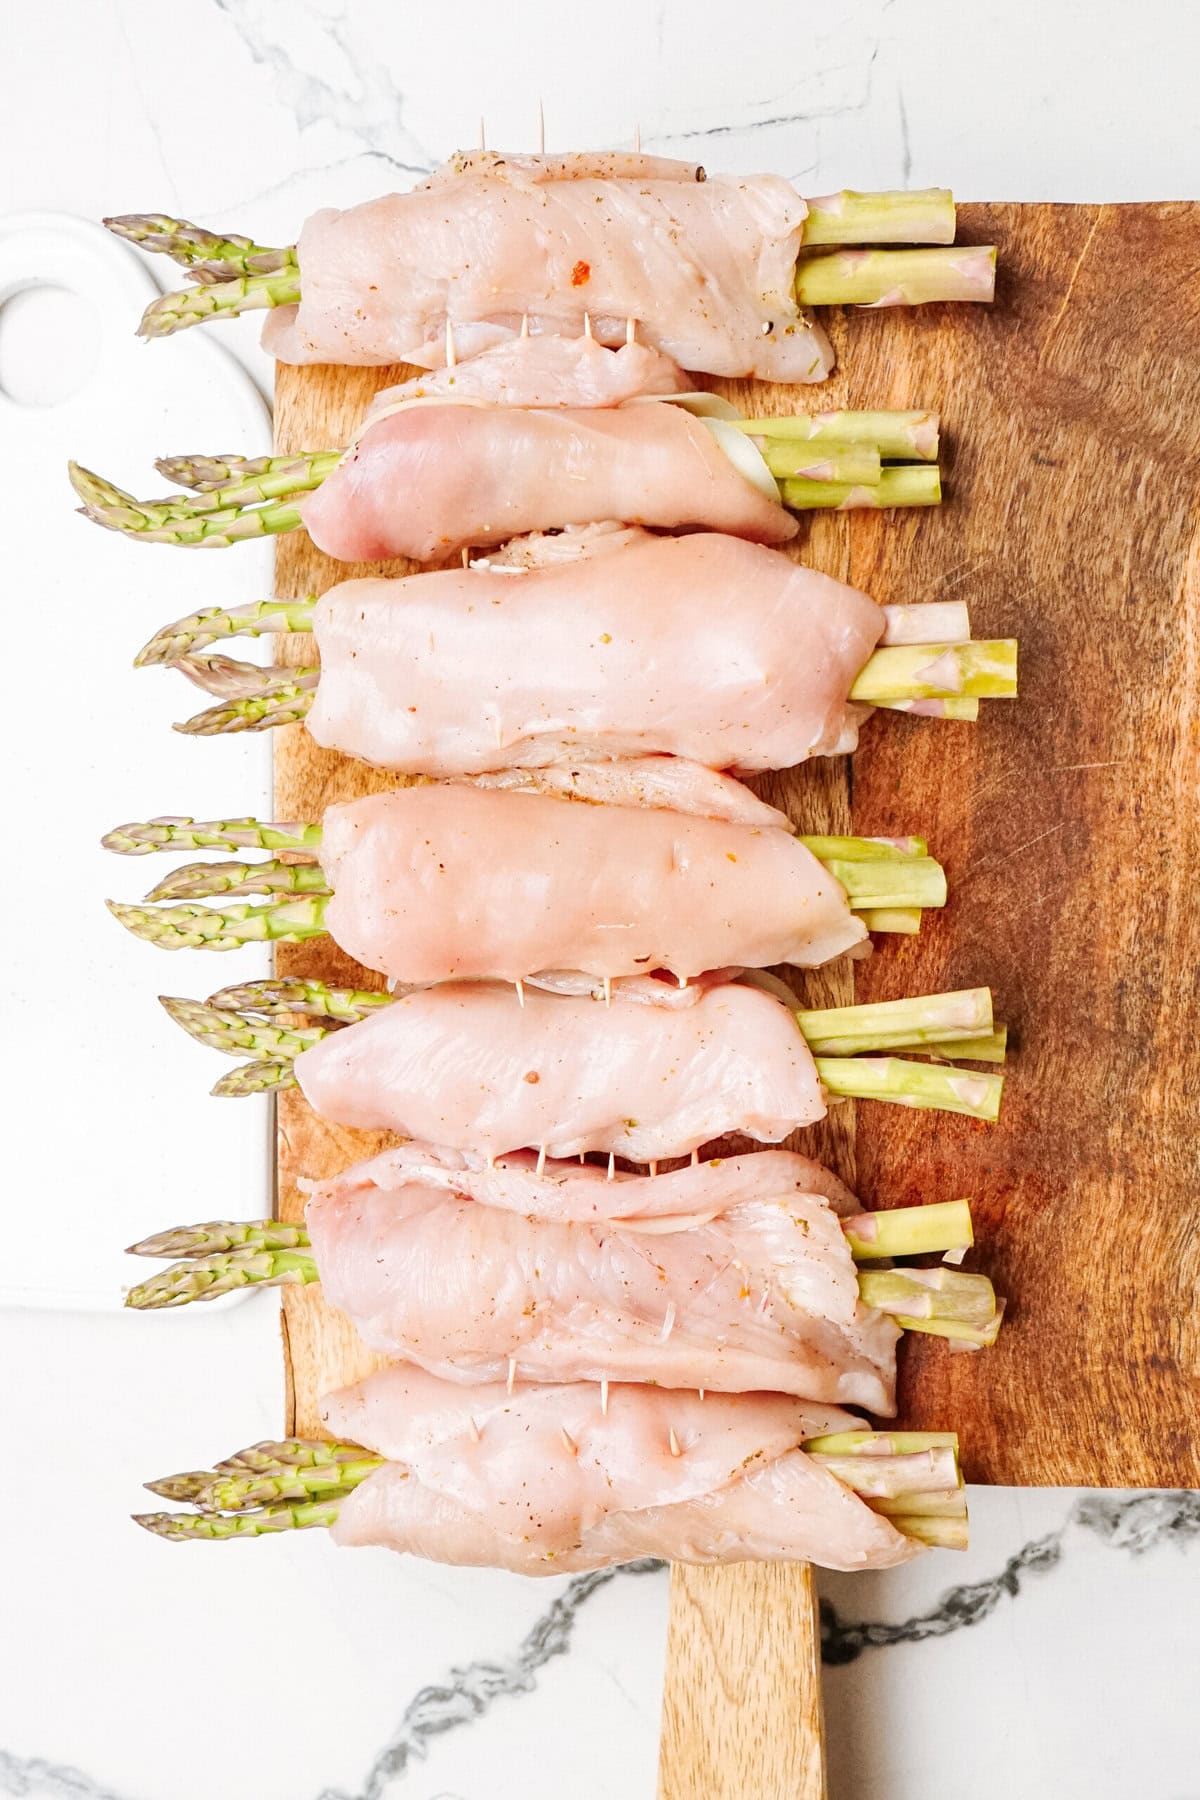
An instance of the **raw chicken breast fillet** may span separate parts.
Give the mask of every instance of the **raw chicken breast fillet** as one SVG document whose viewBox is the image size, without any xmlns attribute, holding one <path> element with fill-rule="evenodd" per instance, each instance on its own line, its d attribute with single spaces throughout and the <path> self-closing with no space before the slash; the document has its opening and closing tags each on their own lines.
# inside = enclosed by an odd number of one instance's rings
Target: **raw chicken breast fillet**
<svg viewBox="0 0 1200 1800">
<path fill-rule="evenodd" d="M 298 305 L 274 309 L 264 326 L 263 345 L 282 362 L 379 365 L 408 362 L 431 366 L 444 360 L 445 320 L 452 319 L 460 358 L 517 334 L 525 317 L 532 331 L 577 337 L 587 317 L 601 343 L 621 343 L 631 319 L 643 340 L 688 370 L 785 382 L 821 381 L 833 366 L 828 340 L 796 307 L 792 285 L 808 207 L 785 180 L 771 175 L 705 179 L 697 167 L 644 157 L 512 157 L 483 153 L 455 159 L 410 194 L 387 196 L 344 211 L 326 209 L 309 218 L 297 242 L 302 296 Z"/>
<path fill-rule="evenodd" d="M 457 1174 L 406 1146 L 363 1163 L 313 1191 L 306 1218 L 326 1300 L 349 1318 L 368 1346 L 453 1381 L 614 1379 L 725 1392 L 768 1390 L 893 1414 L 897 1326 L 859 1301 L 856 1272 L 840 1222 L 826 1199 L 808 1189 L 808 1160 L 777 1151 L 718 1161 L 657 1178 L 631 1177 L 622 1182 L 627 1208 L 644 1189 L 651 1220 L 548 1219 L 566 1197 L 610 1187 L 601 1168 L 547 1163 L 541 1175 L 527 1156 L 475 1174 L 474 1198 L 463 1192 Z M 497 1178 L 506 1184 L 502 1206 L 489 1205 L 486 1197 Z M 667 1212 L 653 1189 L 661 1183 L 672 1189 Z"/>
<path fill-rule="evenodd" d="M 667 970 L 682 980 L 722 966 L 823 965 L 868 937 L 839 883 L 797 839 L 779 827 L 754 827 L 653 808 L 582 803 L 548 795 L 441 782 L 381 793 L 329 807 L 323 822 L 321 862 L 334 891 L 324 919 L 334 940 L 360 963 L 404 984 L 491 978 L 515 981 L 544 969 L 576 969 L 602 978 Z"/>
<path fill-rule="evenodd" d="M 586 1152 L 611 1152 L 640 1163 L 680 1156 L 733 1131 L 773 1144 L 825 1114 L 824 1098 L 812 1057 L 788 1007 L 761 990 L 726 982 L 705 989 L 694 1005 L 677 1009 L 554 995 L 527 988 L 522 1006 L 513 988 L 483 983 L 451 983 L 406 994 L 361 1022 L 331 1033 L 295 1058 L 298 1085 L 319 1116 L 364 1129 L 386 1129 L 426 1142 L 493 1156 L 531 1146 L 563 1158 Z"/>
<path fill-rule="evenodd" d="M 862 709 L 848 700 L 850 688 L 884 631 L 884 614 L 867 596 L 770 550 L 716 532 L 663 538 L 636 531 L 581 534 L 577 554 L 528 569 L 488 566 L 342 583 L 324 594 L 313 618 L 322 671 L 307 726 L 317 743 L 385 768 L 444 776 L 665 752 L 714 767 L 750 771 L 795 766 L 811 756 L 852 750 Z"/>
<path fill-rule="evenodd" d="M 919 1555 L 921 1550 L 798 1448 L 808 1437 L 856 1427 L 861 1421 L 835 1408 L 775 1395 L 720 1396 L 615 1384 L 603 1399 L 595 1384 L 457 1387 L 416 1369 L 392 1366 L 326 1399 L 321 1416 L 333 1434 L 365 1445 L 390 1460 L 341 1501 L 333 1535 L 338 1543 L 380 1545 L 446 1563 L 496 1566 L 527 1574 L 553 1574 L 612 1565 L 647 1555 L 698 1563 L 746 1560 L 811 1560 L 838 1570 L 887 1567 Z"/>
<path fill-rule="evenodd" d="M 441 561 L 468 547 L 495 546 L 519 534 L 609 519 L 664 528 L 705 527 L 772 544 L 789 540 L 799 527 L 777 497 L 769 497 L 738 469 L 703 421 L 669 402 L 586 408 L 544 408 L 420 402 L 386 413 L 368 427 L 319 487 L 299 503 L 302 521 L 317 548 L 342 561 L 376 561 L 402 556 L 422 562 Z"/>
</svg>

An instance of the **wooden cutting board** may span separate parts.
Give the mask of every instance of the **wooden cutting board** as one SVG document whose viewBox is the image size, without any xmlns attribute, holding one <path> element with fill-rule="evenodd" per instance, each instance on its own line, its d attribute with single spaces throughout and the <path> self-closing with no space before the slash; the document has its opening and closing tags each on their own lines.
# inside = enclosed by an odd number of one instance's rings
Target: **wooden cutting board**
<svg viewBox="0 0 1200 1800">
<path fill-rule="evenodd" d="M 959 1429 L 967 1479 L 999 1483 L 1200 1486 L 1200 1248 L 1194 1199 L 1200 1167 L 1200 903 L 1192 886 L 1200 863 L 1200 206 L 964 206 L 960 237 L 1001 246 L 998 304 L 832 317 L 840 370 L 814 391 L 713 383 L 754 413 L 832 406 L 933 408 L 942 413 L 947 504 L 927 513 L 811 516 L 795 554 L 887 602 L 967 599 L 976 636 L 1021 637 L 1021 701 L 986 706 L 977 726 L 876 715 L 854 760 L 814 764 L 758 784 L 807 830 L 924 834 L 949 871 L 951 902 L 914 940 L 890 939 L 869 963 L 804 980 L 809 1005 L 989 983 L 1016 1045 L 999 1126 L 866 1104 L 805 1139 L 877 1206 L 973 1195 L 982 1265 L 1011 1302 L 1000 1344 L 986 1355 L 952 1355 L 935 1340 L 909 1342 L 903 1355 L 902 1420 L 915 1427 Z M 795 1699 L 812 1664 L 812 1607 L 807 1572 L 677 1571 L 661 1792 L 672 1800 L 811 1797 L 822 1792 L 816 1713 Z M 318 1432 L 318 1398 L 373 1363 L 311 1287 L 283 1296 L 290 1431 Z M 279 368 L 275 446 L 288 452 L 344 443 L 373 393 L 397 372 Z M 328 802 L 385 785 L 387 779 L 320 750 L 295 726 L 275 735 L 277 816 L 318 818 Z M 295 1177 L 331 1175 L 384 1141 L 319 1122 L 292 1092 L 279 1102 L 279 1213 L 299 1217 Z M 294 596 L 361 572 L 322 558 L 299 532 L 279 541 L 276 591 Z M 327 942 L 281 949 L 280 968 L 376 985 Z"/>
</svg>

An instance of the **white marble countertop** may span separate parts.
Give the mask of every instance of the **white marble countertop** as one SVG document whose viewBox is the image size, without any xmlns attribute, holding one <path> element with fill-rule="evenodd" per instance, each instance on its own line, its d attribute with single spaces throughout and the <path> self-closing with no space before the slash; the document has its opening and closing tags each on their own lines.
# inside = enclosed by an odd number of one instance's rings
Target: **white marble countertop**
<svg viewBox="0 0 1200 1800">
<path fill-rule="evenodd" d="M 267 1298 L 190 1316 L 130 1318 L 88 1293 L 89 1271 L 113 1266 L 109 1207 L 143 1208 L 148 1226 L 189 1215 L 188 1190 L 223 1193 L 211 1211 L 255 1212 L 265 1188 L 266 1116 L 212 1125 L 199 1054 L 155 1018 L 148 974 L 121 988 L 109 963 L 91 969 L 103 1002 L 81 1026 L 80 1059 L 147 1058 L 162 1119 L 227 1134 L 203 1167 L 151 1131 L 149 1161 L 127 1151 L 144 1102 L 115 1091 L 92 1104 L 107 1157 L 95 1186 L 71 1172 L 69 1140 L 50 1198 L 75 1259 L 65 1292 L 34 1232 L 19 1233 L 0 1298 L 6 1477 L 0 1485 L 0 1794 L 129 1800 L 649 1800 L 653 1793 L 667 1587 L 663 1570 L 544 1582 L 409 1563 L 380 1552 L 339 1553 L 318 1533 L 205 1551 L 174 1551 L 128 1526 L 145 1478 L 278 1431 L 281 1403 L 277 1322 Z M 617 1 L 596 15 L 535 2 L 508 9 L 464 0 L 450 12 L 369 0 L 197 0 L 185 13 L 137 0 L 46 0 L 6 33 L 0 213 L 36 209 L 83 215 L 156 208 L 286 243 L 308 210 L 407 184 L 486 122 L 489 143 L 530 147 L 541 100 L 550 146 L 642 143 L 722 167 L 775 169 L 809 191 L 949 183 L 961 198 L 1120 200 L 1196 197 L 1200 189 L 1195 87 L 1200 18 L 1188 0 L 1038 4 L 1036 0 L 845 0 L 841 6 L 732 10 L 701 0 Z M 972 1494 L 973 1549 L 885 1575 L 823 1579 L 832 1800 L 1195 1799 L 1200 1793 L 1190 1695 L 1200 1644 L 1200 1502 L 1195 1495 L 991 1491 Z M 43 543 L 18 524 L 8 538 L 8 594 L 47 592 L 46 650 L 111 676 L 150 627 L 183 610 L 199 572 L 100 538 L 72 519 L 65 485 L 51 582 Z M 144 777 L 122 717 L 107 750 L 76 723 L 47 732 L 36 776 L 52 806 L 76 790 L 79 770 L 122 748 L 122 802 L 150 775 L 243 794 L 266 770 L 229 743 L 189 745 L 183 761 L 157 749 L 173 700 L 148 677 L 129 703 L 146 748 Z M 165 431 L 189 410 L 205 418 L 242 369 L 269 396 L 270 373 L 250 322 L 228 330 L 216 361 L 147 348 L 123 392 Z M 68 390 L 73 357 L 38 360 L 37 300 L 0 307 L 0 389 L 24 403 Z M 62 1090 L 30 1080 L 20 1091 L 20 1195 L 60 1126 Z M 267 565 L 248 550 L 212 569 L 230 602 L 263 591 Z M 152 439 L 136 457 L 127 423 L 113 476 L 138 486 L 154 453 L 196 446 Z M 18 415 L 7 410 L 0 459 L 6 480 L 29 456 Z M 57 415 L 44 408 L 28 436 L 58 465 Z M 6 992 L 32 1010 L 36 970 L 16 967 Z M 78 306 L 73 344 L 84 362 L 99 323 Z M 235 417 L 253 419 L 253 396 L 240 393 Z"/>
</svg>

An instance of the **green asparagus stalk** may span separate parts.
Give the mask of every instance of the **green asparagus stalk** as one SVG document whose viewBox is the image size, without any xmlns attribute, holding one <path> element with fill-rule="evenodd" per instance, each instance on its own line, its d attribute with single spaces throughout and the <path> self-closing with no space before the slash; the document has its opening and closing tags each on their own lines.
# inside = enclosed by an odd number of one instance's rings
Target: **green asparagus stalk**
<svg viewBox="0 0 1200 1800">
<path fill-rule="evenodd" d="M 849 485 L 877 485 L 881 478 L 882 466 L 878 450 L 868 445 L 850 445 L 842 449 L 816 449 L 808 442 L 783 439 L 766 439 L 761 453 L 771 474 L 777 478 L 796 478 Z"/>
<path fill-rule="evenodd" d="M 883 461 L 916 462 L 936 462 L 939 449 L 939 415 L 920 411 L 866 411 L 832 410 L 806 414 L 752 418 L 730 421 L 749 435 L 770 441 L 780 440 L 835 452 L 864 444 L 875 450 Z"/>
<path fill-rule="evenodd" d="M 889 1522 L 900 1533 L 930 1548 L 953 1550 L 966 1550 L 969 1546 L 969 1533 L 964 1502 L 961 1516 L 954 1518 L 939 1518 L 910 1513 L 890 1515 Z"/>
<path fill-rule="evenodd" d="M 145 309 L 137 334 L 147 340 L 167 336 L 187 327 L 212 320 L 231 319 L 247 311 L 299 302 L 301 292 L 300 273 L 298 267 L 290 265 L 270 273 L 244 275 L 163 295 Z"/>
<path fill-rule="evenodd" d="M 190 817 L 163 815 L 147 821 L 124 825 L 106 835 L 102 846 L 123 855 L 141 855 L 163 850 L 230 849 L 246 848 L 273 851 L 299 851 L 319 849 L 322 839 L 321 825 L 308 822 L 264 822 L 248 817 L 219 821 L 199 822 Z"/>
<path fill-rule="evenodd" d="M 804 1447 L 811 1454 L 826 1454 L 839 1456 L 900 1457 L 942 1448 L 951 1448 L 957 1456 L 958 1436 L 953 1432 L 876 1431 L 865 1428 L 839 1433 L 827 1434 L 807 1440 Z"/>
<path fill-rule="evenodd" d="M 954 1062 L 962 1060 L 1002 1063 L 1006 1060 L 1008 1027 L 1000 1023 L 990 1032 L 978 1038 L 943 1041 L 929 1047 L 929 1054 L 937 1060 Z"/>
<path fill-rule="evenodd" d="M 173 871 L 147 893 L 146 902 L 192 900 L 217 895 L 225 897 L 252 894 L 313 894 L 329 896 L 331 892 L 320 865 L 313 863 L 288 863 L 274 859 L 256 864 L 234 862 L 192 863 Z"/>
<path fill-rule="evenodd" d="M 267 1014 L 312 1014 L 348 1023 L 356 1022 L 382 1007 L 393 1003 L 394 996 L 384 991 L 368 991 L 334 987 L 316 980 L 296 978 L 274 978 L 229 986 L 210 996 L 207 1006 L 228 1011 Z"/>
<path fill-rule="evenodd" d="M 1009 699 L 1017 694 L 1017 639 L 876 649 L 851 687 L 851 699 L 868 702 L 924 699 L 959 696 Z"/>
<path fill-rule="evenodd" d="M 212 456 L 201 453 L 175 455 L 156 459 L 155 469 L 167 479 L 181 486 L 200 492 L 210 492 L 250 477 L 266 475 L 299 474 L 302 484 L 308 472 L 310 454 L 301 452 L 278 456 L 268 455 L 249 457 L 238 455 Z"/>
<path fill-rule="evenodd" d="M 849 1216 L 843 1220 L 843 1229 L 855 1260 L 869 1260 L 941 1252 L 970 1247 L 974 1241 L 969 1201 L 962 1199 L 889 1210 L 872 1211 Z"/>
<path fill-rule="evenodd" d="M 239 904 L 219 909 L 190 904 L 156 908 L 109 901 L 105 904 L 119 923 L 136 936 L 165 950 L 194 949 L 229 951 L 251 942 L 297 943 L 325 934 L 324 916 L 329 896 L 318 895 L 292 901 L 282 899 L 259 906 Z"/>
<path fill-rule="evenodd" d="M 927 1327 L 934 1322 L 948 1321 L 972 1328 L 988 1327 L 997 1315 L 996 1295 L 988 1277 L 941 1265 L 930 1269 L 899 1269 L 864 1271 L 859 1274 L 859 1294 L 864 1304 L 895 1317 L 924 1322 Z"/>
<path fill-rule="evenodd" d="M 316 1440 L 289 1438 L 282 1440 L 264 1440 L 236 1452 L 214 1465 L 215 1471 L 221 1473 L 244 1473 L 275 1474 L 287 1469 L 325 1467 L 359 1462 L 366 1454 L 361 1445 L 322 1439 Z M 161 1491 L 156 1486 L 150 1491 Z M 211 1470 L 206 1475 L 211 1479 Z"/>
<path fill-rule="evenodd" d="M 797 265 L 794 290 L 799 305 L 913 306 L 933 302 L 990 302 L 994 299 L 996 251 L 994 247 L 949 246 L 945 248 L 902 250 L 842 249 L 803 255 Z"/>
<path fill-rule="evenodd" d="M 930 602 L 914 604 L 890 604 L 883 607 L 885 630 L 881 645 L 888 647 L 905 645 L 962 644 L 972 640 L 968 608 L 964 602 Z"/>
<path fill-rule="evenodd" d="M 303 721 L 310 711 L 315 697 L 311 683 L 304 681 L 281 681 L 276 685 L 267 687 L 259 694 L 225 701 L 173 725 L 174 730 L 186 735 L 206 736 L 225 735 L 246 731 L 256 732 Z M 315 671 L 299 671 L 304 675 L 312 675 Z"/>
<path fill-rule="evenodd" d="M 204 692 L 226 700 L 258 697 L 275 689 L 285 682 L 304 688 L 315 689 L 319 678 L 319 668 L 284 665 L 264 665 L 238 660 L 221 653 L 182 655 L 170 665 Z"/>
<path fill-rule="evenodd" d="M 290 1060 L 328 1035 L 331 1027 L 324 1025 L 295 1028 L 280 1026 L 233 1011 L 175 996 L 160 996 L 160 1002 L 173 1021 L 201 1044 L 231 1056 L 249 1054 L 279 1062 Z"/>
<path fill-rule="evenodd" d="M 279 1092 L 296 1086 L 297 1082 L 290 1060 L 274 1060 L 267 1059 L 242 1064 L 219 1079 L 209 1091 L 213 1097 L 242 1097 L 252 1094 Z"/>
<path fill-rule="evenodd" d="M 198 1513 L 153 1513 L 133 1516 L 133 1522 L 154 1534 L 170 1541 L 184 1541 L 194 1539 L 221 1540 L 237 1537 L 257 1537 L 278 1531 L 333 1526 L 338 1516 L 337 1500 L 323 1499 L 315 1502 L 277 1505 L 254 1513 L 227 1515 Z"/>
<path fill-rule="evenodd" d="M 939 470 L 936 465 L 884 466 L 878 484 L 869 485 L 782 478 L 779 484 L 784 505 L 793 510 L 853 510 L 935 506 L 941 503 L 942 495 Z"/>
<path fill-rule="evenodd" d="M 850 1056 L 837 1058 L 818 1056 L 814 1059 L 820 1080 L 831 1098 L 874 1099 L 921 1109 L 953 1112 L 993 1123 L 998 1117 L 1003 1085 L 1003 1077 L 966 1071 L 952 1066 L 936 1066 L 890 1057 Z"/>
<path fill-rule="evenodd" d="M 230 609 L 208 608 L 180 620 L 158 632 L 135 657 L 135 666 L 175 664 L 212 643 L 235 636 L 259 637 L 269 633 L 311 633 L 317 596 L 311 595 L 296 601 L 268 600 Z"/>
<path fill-rule="evenodd" d="M 128 1290 L 124 1304 L 139 1311 L 178 1307 L 195 1301 L 208 1301 L 249 1286 L 307 1284 L 319 1280 L 315 1258 L 311 1254 L 290 1250 L 260 1249 L 213 1254 L 177 1264 Z"/>
<path fill-rule="evenodd" d="M 977 1031 L 981 1036 L 992 1031 L 993 1019 L 991 992 L 984 987 L 915 998 L 834 1008 L 798 1011 L 796 1016 L 801 1032 L 816 1056 L 852 1056 L 864 1050 L 912 1049 L 944 1039 L 969 1041 Z"/>
<path fill-rule="evenodd" d="M 952 193 L 947 189 L 934 188 L 925 190 L 867 193 L 848 190 L 808 201 L 802 241 L 805 247 L 824 245 L 903 244 L 953 244 L 956 226 L 956 210 Z"/>
<path fill-rule="evenodd" d="M 147 252 L 166 254 L 201 281 L 217 282 L 243 275 L 263 275 L 297 267 L 296 246 L 266 247 L 237 234 L 217 234 L 184 220 L 158 214 L 134 214 L 103 219 L 104 226 L 115 235 Z M 834 208 L 842 196 L 831 196 L 828 204 Z M 819 241 L 847 241 L 839 238 Z"/>
<path fill-rule="evenodd" d="M 125 1253 L 148 1258 L 177 1259 L 190 1256 L 207 1256 L 233 1250 L 288 1250 L 305 1249 L 310 1245 L 306 1226 L 274 1220 L 235 1221 L 219 1220 L 196 1225 L 176 1228 L 149 1236 L 128 1247 Z M 931 1208 L 915 1208 L 904 1210 L 927 1211 Z"/>
<path fill-rule="evenodd" d="M 176 501 L 139 502 L 136 498 L 72 461 L 67 467 L 72 485 L 83 504 L 80 510 L 95 523 L 143 541 L 212 548 L 224 547 L 241 539 L 290 532 L 302 522 L 299 507 L 286 498 L 257 508 L 228 503 L 219 510 L 192 516 L 181 512 Z M 216 293 L 219 289 L 197 289 L 197 293 Z"/>
<path fill-rule="evenodd" d="M 882 934 L 915 935 L 919 933 L 922 921 L 922 909 L 905 907 L 862 907 L 857 910 L 868 932 Z"/>
</svg>

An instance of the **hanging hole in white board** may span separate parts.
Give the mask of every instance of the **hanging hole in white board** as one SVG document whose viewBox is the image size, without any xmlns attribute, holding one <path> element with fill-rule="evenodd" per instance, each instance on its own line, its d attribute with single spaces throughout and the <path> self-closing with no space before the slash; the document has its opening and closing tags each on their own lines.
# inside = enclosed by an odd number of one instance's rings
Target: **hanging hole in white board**
<svg viewBox="0 0 1200 1800">
<path fill-rule="evenodd" d="M 54 283 L 30 283 L 0 299 L 0 389 L 12 402 L 26 407 L 51 408 L 62 404 L 82 389 L 94 373 L 100 353 L 100 329 L 93 310 L 80 294 Z"/>
</svg>

